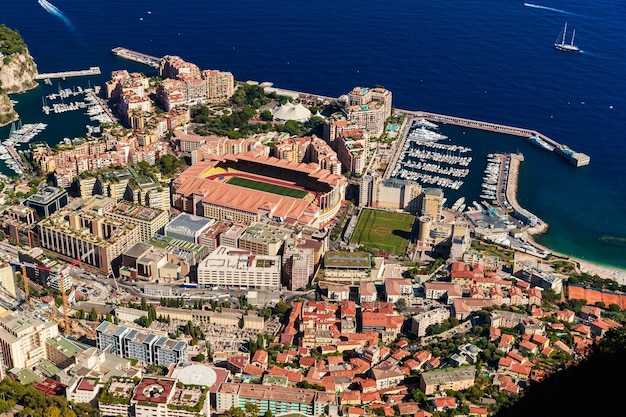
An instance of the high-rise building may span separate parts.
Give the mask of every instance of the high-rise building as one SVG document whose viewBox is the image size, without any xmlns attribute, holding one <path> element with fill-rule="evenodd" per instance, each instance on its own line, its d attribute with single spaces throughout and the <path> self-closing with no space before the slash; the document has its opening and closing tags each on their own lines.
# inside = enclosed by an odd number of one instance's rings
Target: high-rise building
<svg viewBox="0 0 626 417">
<path fill-rule="evenodd" d="M 423 194 L 421 207 L 421 211 L 420 215 L 430 217 L 433 221 L 438 222 L 441 216 L 442 207 L 443 203 L 443 190 L 436 188 L 426 188 Z"/>
<path fill-rule="evenodd" d="M 81 258 L 84 266 L 107 276 L 115 272 L 121 261 L 121 254 L 141 240 L 140 225 L 106 217 L 105 213 L 113 208 L 116 200 L 100 196 L 95 196 L 90 199 L 82 202 L 80 207 L 67 208 L 57 212 L 39 222 L 38 227 L 41 247 L 45 250 L 70 262 Z"/>
<path fill-rule="evenodd" d="M 30 368 L 34 366 L 42 359 L 46 359 L 46 340 L 57 337 L 59 333 L 58 327 L 56 323 L 52 321 L 45 322 L 26 313 L 22 312 L 18 313 L 14 313 L 0 317 L 0 341 L 2 360 L 7 369 L 16 368 Z"/>
<path fill-rule="evenodd" d="M 14 298 L 17 298 L 15 287 L 13 268 L 9 265 L 5 263 L 0 263 L 0 284 L 4 290 Z"/>
</svg>

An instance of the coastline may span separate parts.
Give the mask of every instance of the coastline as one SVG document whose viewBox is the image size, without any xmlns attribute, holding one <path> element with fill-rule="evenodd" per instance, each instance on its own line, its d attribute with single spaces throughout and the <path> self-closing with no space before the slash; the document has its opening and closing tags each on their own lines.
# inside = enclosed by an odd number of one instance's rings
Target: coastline
<svg viewBox="0 0 626 417">
<path fill-rule="evenodd" d="M 537 242 L 532 235 L 528 235 L 528 240 L 535 246 L 550 252 L 553 255 L 575 263 L 578 271 L 593 275 L 597 275 L 603 278 L 607 278 L 615 280 L 621 285 L 626 285 L 626 269 L 622 269 L 585 260 L 561 253 L 552 250 Z"/>
</svg>

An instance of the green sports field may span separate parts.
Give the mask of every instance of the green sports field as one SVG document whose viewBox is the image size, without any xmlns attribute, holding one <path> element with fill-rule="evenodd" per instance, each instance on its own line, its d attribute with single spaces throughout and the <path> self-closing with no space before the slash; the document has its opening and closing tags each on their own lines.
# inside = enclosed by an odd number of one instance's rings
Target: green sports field
<svg viewBox="0 0 626 417">
<path fill-rule="evenodd" d="M 357 243 L 367 248 L 398 255 L 404 255 L 411 236 L 413 225 L 415 220 L 415 216 L 403 213 L 397 213 L 368 209 L 363 209 L 361 213 L 355 230 L 351 238 L 350 243 Z"/>
<path fill-rule="evenodd" d="M 305 197 L 308 193 L 306 191 L 272 184 L 262 182 L 240 177 L 233 177 L 228 180 L 228 184 L 262 191 L 280 195 L 287 196 L 300 199 Z"/>
</svg>

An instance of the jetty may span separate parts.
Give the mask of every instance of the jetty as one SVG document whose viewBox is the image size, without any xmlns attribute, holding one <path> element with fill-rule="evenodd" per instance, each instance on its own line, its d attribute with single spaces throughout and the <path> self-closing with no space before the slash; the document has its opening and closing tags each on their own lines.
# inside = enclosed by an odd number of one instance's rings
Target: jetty
<svg viewBox="0 0 626 417">
<path fill-rule="evenodd" d="M 567 146 L 539 132 L 534 130 L 499 124 L 476 120 L 422 111 L 411 111 L 398 109 L 399 112 L 412 116 L 434 122 L 459 126 L 505 134 L 515 136 L 527 138 L 537 136 L 555 148 L 554 152 L 575 166 L 578 167 L 589 165 L 590 161 L 590 157 L 583 153 L 572 150 Z"/>
<path fill-rule="evenodd" d="M 42 73 L 38 74 L 33 78 L 36 80 L 41 80 L 63 78 L 83 76 L 100 75 L 101 73 L 100 67 L 95 66 L 90 68 L 86 70 L 82 70 L 68 71 L 48 73 Z"/>
<path fill-rule="evenodd" d="M 154 56 L 131 50 L 126 48 L 121 47 L 117 47 L 110 50 L 113 54 L 122 58 L 143 64 L 155 68 L 159 68 L 161 58 Z"/>
</svg>

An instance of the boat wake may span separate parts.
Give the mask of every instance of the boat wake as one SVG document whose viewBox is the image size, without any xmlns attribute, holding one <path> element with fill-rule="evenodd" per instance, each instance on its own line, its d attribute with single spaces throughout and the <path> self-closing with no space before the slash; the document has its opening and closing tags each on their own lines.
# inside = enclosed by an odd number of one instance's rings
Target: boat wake
<svg viewBox="0 0 626 417">
<path fill-rule="evenodd" d="M 38 4 L 45 10 L 52 15 L 58 18 L 71 29 L 75 30 L 74 26 L 67 16 L 59 9 L 55 6 L 46 0 L 38 0 Z"/>
<path fill-rule="evenodd" d="M 578 14 L 569 12 L 564 10 L 536 4 L 530 3 L 524 3 L 523 5 L 526 7 L 534 8 L 552 11 L 559 13 L 576 16 L 580 16 Z"/>
</svg>

